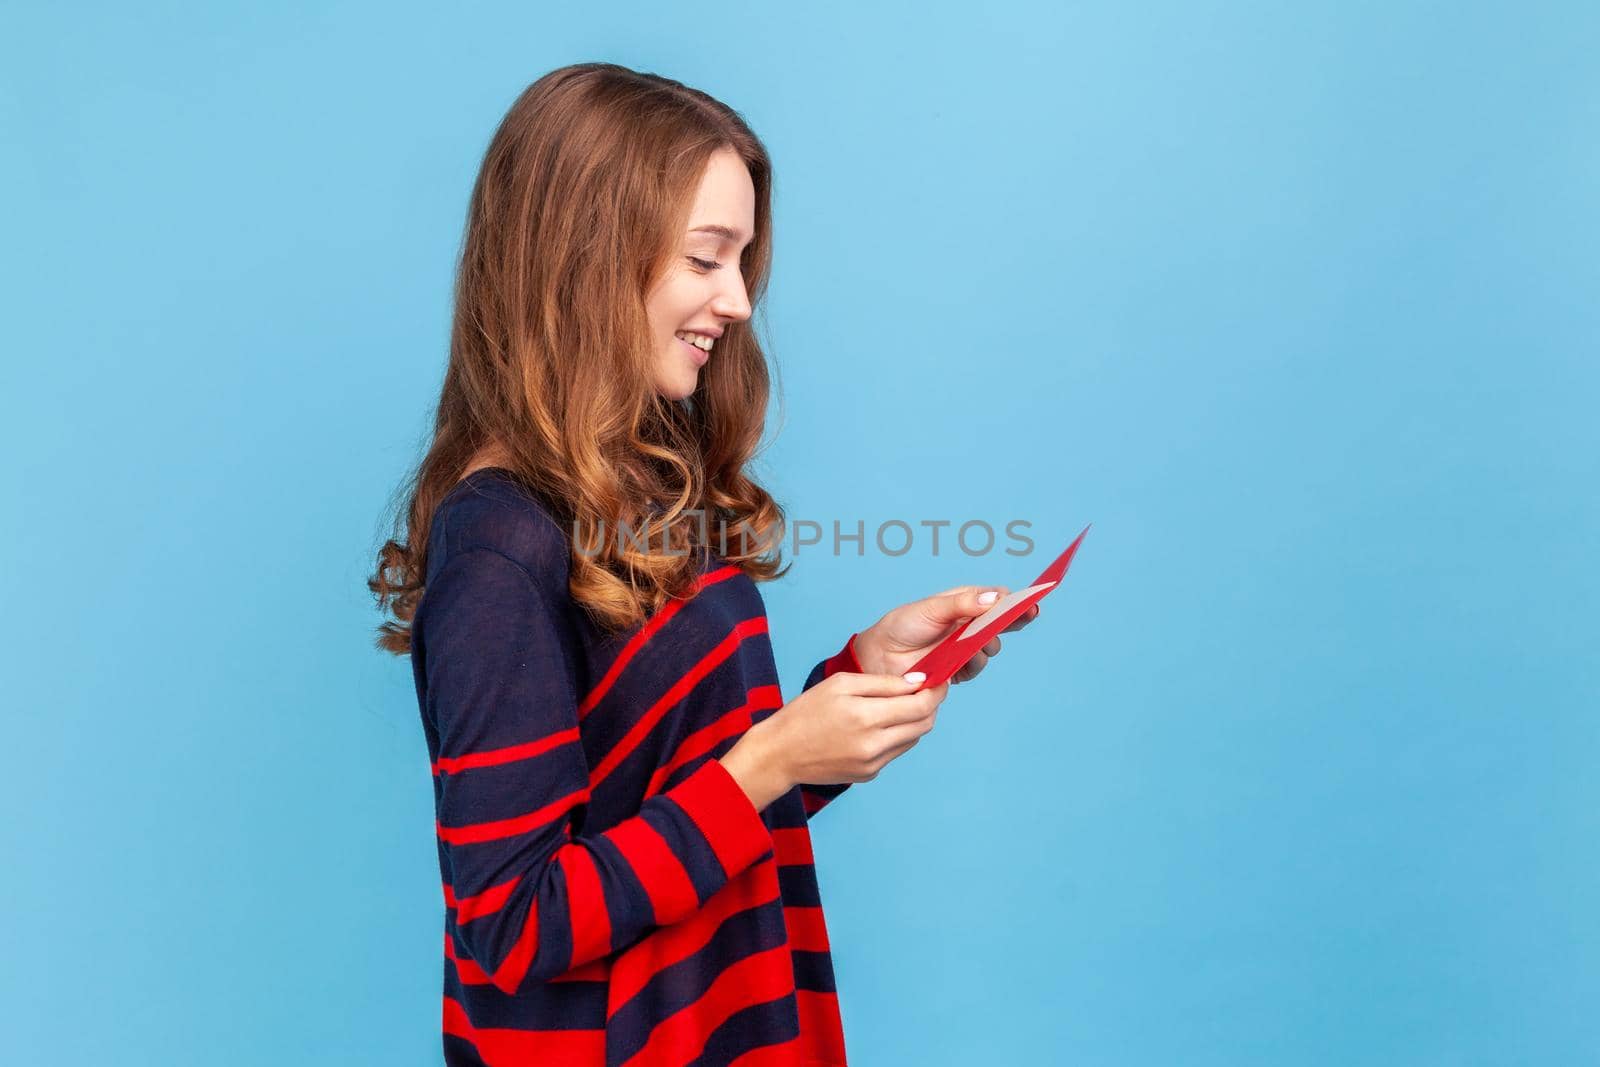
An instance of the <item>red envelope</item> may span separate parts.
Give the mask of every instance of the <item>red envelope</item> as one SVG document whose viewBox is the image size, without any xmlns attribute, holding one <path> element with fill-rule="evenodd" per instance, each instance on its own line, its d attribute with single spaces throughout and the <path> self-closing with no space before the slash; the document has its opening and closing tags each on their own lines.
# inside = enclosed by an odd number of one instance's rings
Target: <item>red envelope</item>
<svg viewBox="0 0 1600 1067">
<path fill-rule="evenodd" d="M 1090 526 L 1086 526 L 1074 541 L 1029 585 L 1002 598 L 981 616 L 963 624 L 906 672 L 921 671 L 927 675 L 916 691 L 938 686 L 953 676 L 993 637 L 1059 585 Z"/>
</svg>

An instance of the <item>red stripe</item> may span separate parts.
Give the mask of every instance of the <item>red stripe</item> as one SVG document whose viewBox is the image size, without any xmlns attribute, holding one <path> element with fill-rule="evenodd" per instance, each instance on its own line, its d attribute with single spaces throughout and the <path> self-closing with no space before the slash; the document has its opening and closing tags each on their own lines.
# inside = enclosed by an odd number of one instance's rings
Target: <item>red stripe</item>
<svg viewBox="0 0 1600 1067">
<path fill-rule="evenodd" d="M 636 818 L 625 821 L 602 835 L 615 845 L 638 877 L 651 901 L 656 925 L 667 925 L 692 912 L 699 906 L 698 893 L 678 858 L 658 831 L 645 820 Z"/>
<path fill-rule="evenodd" d="M 747 637 L 768 631 L 768 621 L 763 615 L 736 624 L 730 633 L 710 652 L 699 661 L 666 692 L 634 725 L 622 739 L 590 773 L 590 790 L 595 789 L 634 750 L 668 710 L 688 695 L 701 680 L 731 655 Z"/>
<path fill-rule="evenodd" d="M 646 1045 L 624 1063 L 635 1066 L 686 1062 L 700 1054 L 707 1036 L 736 1012 L 750 1005 L 767 1002 L 794 990 L 794 973 L 787 946 L 779 945 L 740 960 L 725 969 L 700 998 L 674 1013 L 655 1026 Z"/>
<path fill-rule="evenodd" d="M 455 845 L 478 843 L 514 836 L 539 828 L 559 818 L 578 805 L 587 803 L 590 797 L 589 789 L 580 789 L 527 814 L 508 819 L 448 828 L 436 822 L 437 835 L 448 844 Z"/>
<path fill-rule="evenodd" d="M 804 811 L 808 816 L 816 812 L 826 805 L 828 799 L 808 790 L 802 788 L 802 799 Z"/>
<path fill-rule="evenodd" d="M 447 883 L 443 885 L 446 907 L 455 910 L 455 920 L 458 925 L 464 924 L 484 915 L 490 914 L 500 909 L 520 880 L 520 876 L 516 876 L 474 895 L 464 898 L 456 898 L 452 887 Z"/>
<path fill-rule="evenodd" d="M 782 706 L 780 687 L 773 685 L 757 687 L 748 691 L 746 703 L 725 713 L 710 724 L 691 734 L 682 741 L 669 760 L 654 772 L 645 792 L 645 799 L 656 795 L 667 778 L 681 767 L 714 748 L 721 741 L 751 727 L 753 711 Z"/>
<path fill-rule="evenodd" d="M 608 996 L 608 1017 L 613 1016 L 644 988 L 661 971 L 688 958 L 705 947 L 724 921 L 733 916 L 752 909 L 780 904 L 776 865 L 762 862 L 728 883 L 708 900 L 702 908 L 674 925 L 657 930 L 623 952 L 616 959 L 610 975 L 611 984 Z"/>
<path fill-rule="evenodd" d="M 815 865 L 810 835 L 806 827 L 773 829 L 771 833 L 775 849 L 776 861 L 779 865 L 788 866 Z"/>
<path fill-rule="evenodd" d="M 786 905 L 784 909 L 785 918 L 791 949 L 798 951 L 827 952 L 830 947 L 821 906 L 796 906 Z"/>
<path fill-rule="evenodd" d="M 572 938 L 572 962 L 584 962 L 601 957 L 611 950 L 611 923 L 601 883 L 592 853 L 584 846 L 572 845 L 560 849 L 556 857 L 566 876 L 567 899 Z"/>
<path fill-rule="evenodd" d="M 837 994 L 797 989 L 796 994 L 800 1025 L 803 1062 L 808 1065 L 846 1065 L 845 1044 Z"/>
<path fill-rule="evenodd" d="M 770 831 L 739 784 L 721 761 L 706 760 L 699 768 L 667 794 L 689 817 L 714 852 L 726 876 L 732 877 L 773 848 Z"/>
<path fill-rule="evenodd" d="M 697 580 L 694 591 L 686 598 L 669 600 L 626 644 L 601 680 L 582 702 L 577 710 L 581 723 L 612 687 L 626 665 L 666 622 L 676 615 L 701 589 L 732 577 L 742 571 L 737 565 L 728 565 L 702 575 Z"/>
<path fill-rule="evenodd" d="M 538 1031 L 501 1028 L 477 1028 L 473 1026 L 463 1006 L 449 997 L 443 997 L 443 1033 L 472 1042 L 487 1067 L 516 1067 L 536 1063 L 543 1067 L 590 1067 L 605 1061 L 605 1030 L 599 1029 Z"/>
<path fill-rule="evenodd" d="M 455 757 L 441 757 L 432 765 L 434 775 L 444 772 L 456 772 L 467 769 L 497 765 L 531 758 L 553 748 L 580 740 L 577 727 L 571 727 L 538 740 L 513 746 Z"/>
</svg>

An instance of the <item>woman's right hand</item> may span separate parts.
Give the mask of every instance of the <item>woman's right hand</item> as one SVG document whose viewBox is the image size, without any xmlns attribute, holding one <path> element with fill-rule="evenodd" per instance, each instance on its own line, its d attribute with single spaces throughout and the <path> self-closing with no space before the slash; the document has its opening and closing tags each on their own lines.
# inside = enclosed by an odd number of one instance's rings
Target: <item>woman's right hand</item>
<svg viewBox="0 0 1600 1067">
<path fill-rule="evenodd" d="M 816 785 L 865 782 L 876 778 L 884 766 L 913 747 L 935 724 L 938 707 L 949 691 L 949 682 L 918 692 L 912 692 L 921 677 L 840 672 L 823 679 L 748 731 L 721 760 L 759 810 L 800 783 Z"/>
</svg>

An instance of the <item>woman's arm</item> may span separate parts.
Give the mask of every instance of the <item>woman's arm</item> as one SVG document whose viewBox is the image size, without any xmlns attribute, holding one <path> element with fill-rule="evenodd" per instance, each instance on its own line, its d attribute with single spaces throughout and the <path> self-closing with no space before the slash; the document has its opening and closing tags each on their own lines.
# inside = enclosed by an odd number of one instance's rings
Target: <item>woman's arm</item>
<svg viewBox="0 0 1600 1067">
<path fill-rule="evenodd" d="M 573 836 L 571 814 L 589 799 L 589 769 L 581 746 L 571 640 L 539 586 L 520 564 L 491 548 L 471 548 L 448 560 L 427 590 L 423 656 L 426 672 L 426 709 L 439 731 L 437 838 L 449 876 L 445 899 L 455 909 L 457 946 L 507 995 L 610 953 L 656 927 L 691 915 L 721 886 L 772 850 L 771 838 L 756 806 L 723 764 L 711 758 L 673 788 L 645 801 L 639 813 L 600 834 Z"/>
</svg>

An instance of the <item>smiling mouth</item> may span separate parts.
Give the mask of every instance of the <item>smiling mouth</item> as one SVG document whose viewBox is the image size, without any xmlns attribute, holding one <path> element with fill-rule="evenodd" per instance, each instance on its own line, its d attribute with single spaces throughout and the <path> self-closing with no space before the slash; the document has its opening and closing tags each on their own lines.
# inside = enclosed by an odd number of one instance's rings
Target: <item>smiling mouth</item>
<svg viewBox="0 0 1600 1067">
<path fill-rule="evenodd" d="M 701 349 L 697 346 L 689 343 L 675 336 L 674 341 L 688 351 L 691 357 L 697 365 L 704 365 L 709 358 L 709 353 Z"/>
</svg>

